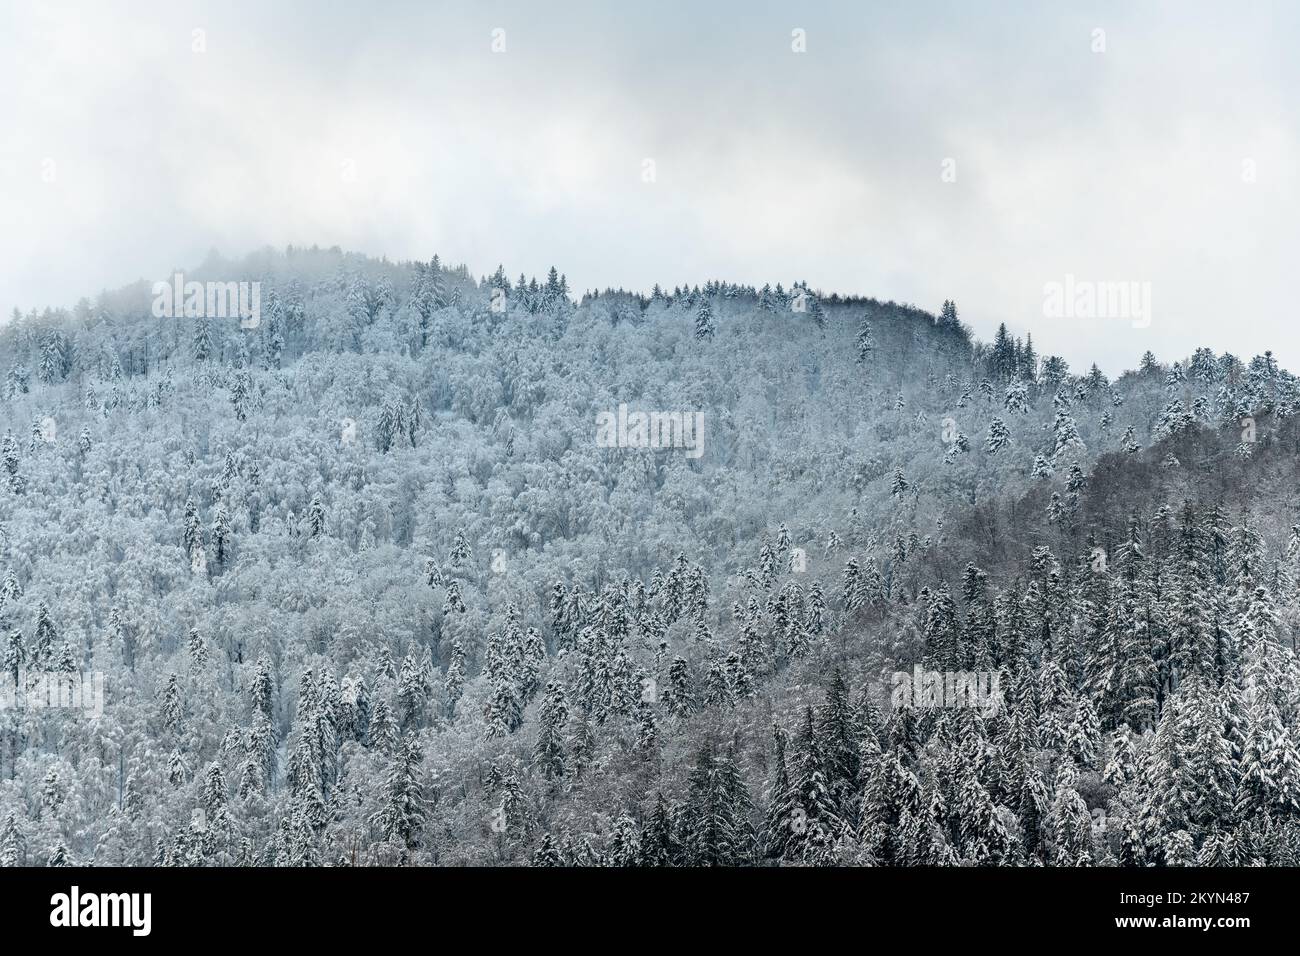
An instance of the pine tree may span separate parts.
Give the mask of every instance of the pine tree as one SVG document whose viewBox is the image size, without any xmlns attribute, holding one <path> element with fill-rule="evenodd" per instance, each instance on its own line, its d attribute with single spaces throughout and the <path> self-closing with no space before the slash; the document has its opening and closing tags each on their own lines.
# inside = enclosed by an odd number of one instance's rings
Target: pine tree
<svg viewBox="0 0 1300 956">
<path fill-rule="evenodd" d="M 193 354 L 195 363 L 204 363 L 210 360 L 213 350 L 209 323 L 206 318 L 200 317 L 195 324 L 193 343 Z"/>
<path fill-rule="evenodd" d="M 664 705 L 670 715 L 677 719 L 683 719 L 695 712 L 697 705 L 692 690 L 686 659 L 679 656 L 674 658 L 669 669 L 668 685 L 663 694 Z"/>
<path fill-rule="evenodd" d="M 1068 451 L 1075 454 L 1081 454 L 1084 450 L 1078 431 L 1077 425 L 1072 417 L 1063 411 L 1057 411 L 1053 425 L 1054 444 L 1052 456 L 1053 461 L 1057 460 Z"/>
<path fill-rule="evenodd" d="M 381 752 L 390 754 L 397 750 L 399 740 L 389 704 L 383 697 L 379 697 L 375 702 L 371 717 L 370 734 L 371 746 Z"/>
<path fill-rule="evenodd" d="M 450 568 L 459 569 L 465 565 L 471 558 L 471 550 L 466 537 L 464 529 L 458 529 L 455 536 L 449 558 Z"/>
<path fill-rule="evenodd" d="M 1221 707 L 1216 692 L 1202 676 L 1193 674 L 1178 690 L 1183 704 L 1178 708 L 1176 728 L 1182 750 L 1182 775 L 1187 794 L 1187 822 L 1193 829 L 1205 831 L 1230 812 L 1236 787 L 1236 777 L 1231 744 L 1224 736 L 1224 724 Z"/>
<path fill-rule="evenodd" d="M 538 718 L 539 724 L 538 736 L 534 751 L 536 767 L 547 780 L 564 777 L 566 769 L 566 754 L 563 728 L 568 719 L 568 706 L 562 689 L 558 683 L 551 681 L 547 686 Z"/>
<path fill-rule="evenodd" d="M 326 519 L 325 508 L 320 493 L 314 494 L 309 505 L 307 517 L 309 537 L 315 538 L 323 534 L 325 530 Z"/>
<path fill-rule="evenodd" d="M 205 815 L 205 826 L 211 836 L 206 855 L 211 856 L 216 849 L 216 841 L 228 839 L 230 824 L 227 809 L 227 799 L 223 774 L 219 763 L 212 761 L 205 772 L 201 788 L 200 799 Z"/>
<path fill-rule="evenodd" d="M 228 556 L 228 545 L 231 534 L 231 527 L 229 517 L 224 507 L 218 503 L 211 530 L 211 538 L 215 552 L 214 557 L 219 567 L 224 567 Z"/>
<path fill-rule="evenodd" d="M 427 800 L 421 766 L 423 755 L 413 737 L 406 737 L 394 755 L 384 789 L 381 807 L 371 818 L 370 822 L 387 840 L 400 842 L 408 849 L 417 848 L 427 816 Z"/>
<path fill-rule="evenodd" d="M 70 857 L 69 852 L 65 844 L 60 841 L 51 851 L 48 857 L 46 865 L 50 867 L 70 867 L 74 865 Z"/>
<path fill-rule="evenodd" d="M 531 865 L 535 867 L 559 867 L 564 865 L 563 859 L 550 835 L 545 833 L 537 849 L 532 856 Z"/>
<path fill-rule="evenodd" d="M 1240 762 L 1240 788 L 1236 806 L 1241 813 L 1272 813 L 1282 816 L 1291 816 L 1300 813 L 1300 757 L 1293 734 L 1284 726 L 1274 703 L 1267 694 L 1256 689 L 1249 711 L 1249 721 Z"/>
<path fill-rule="evenodd" d="M 58 636 L 57 630 L 50 616 L 49 608 L 45 601 L 41 601 L 38 607 L 34 643 L 31 659 L 34 667 L 38 670 L 53 670 L 55 652 L 54 649 Z"/>
<path fill-rule="evenodd" d="M 273 716 L 272 710 L 273 704 L 274 684 L 271 672 L 271 663 L 267 655 L 263 654 L 258 657 L 255 667 L 254 679 L 250 691 L 251 701 L 254 711 L 261 714 L 269 721 Z"/>
<path fill-rule="evenodd" d="M 991 353 L 991 372 L 993 376 L 1002 381 L 1008 381 L 1016 373 L 1016 358 L 1013 340 L 1006 327 L 1005 323 L 1001 323 L 996 331 Z"/>
<path fill-rule="evenodd" d="M 919 783 L 913 773 L 901 763 L 896 750 L 878 751 L 870 742 L 864 745 L 862 765 L 868 771 L 858 838 L 861 845 L 876 865 L 906 865 L 908 861 L 908 847 L 902 839 L 905 822 L 910 818 L 919 819 L 928 815 Z"/>
<path fill-rule="evenodd" d="M 999 418 L 994 418 L 991 423 L 984 444 L 985 450 L 990 454 L 996 454 L 1009 445 L 1011 440 L 1010 432 L 1004 422 Z"/>
<path fill-rule="evenodd" d="M 255 719 L 254 725 L 249 734 L 246 759 L 241 769 L 241 777 L 239 791 L 241 797 L 246 797 L 253 792 L 260 792 L 270 787 L 274 781 L 276 748 L 274 731 L 268 718 L 259 714 Z"/>
<path fill-rule="evenodd" d="M 975 865 L 995 865 L 1006 862 L 1011 853 L 1011 839 L 988 790 L 980 780 L 968 760 L 958 759 L 959 772 L 956 812 L 963 860 Z"/>
<path fill-rule="evenodd" d="M 197 508 L 192 497 L 188 497 L 185 505 L 183 542 L 187 557 L 192 557 L 196 550 L 203 546 L 203 535 L 201 522 Z"/>
<path fill-rule="evenodd" d="M 398 683 L 398 702 L 399 724 L 403 733 L 420 726 L 426 712 L 428 702 L 432 689 L 429 685 L 424 671 L 414 657 L 409 654 L 404 657 Z"/>
<path fill-rule="evenodd" d="M 632 818 L 623 813 L 614 823 L 611 835 L 607 858 L 611 866 L 624 868 L 638 865 L 641 858 L 640 829 Z"/>
<path fill-rule="evenodd" d="M 22 597 L 23 591 L 12 568 L 8 568 L 4 581 L 0 588 L 0 609 Z"/>
<path fill-rule="evenodd" d="M 191 672 L 195 674 L 201 674 L 207 665 L 208 657 L 207 645 L 196 627 L 191 627 L 188 634 L 187 647 L 190 656 Z"/>
<path fill-rule="evenodd" d="M 17 824 L 15 815 L 11 812 L 7 817 L 3 830 L 0 834 L 0 867 L 12 868 L 24 864 L 26 857 L 26 842 Z"/>
<path fill-rule="evenodd" d="M 1027 414 L 1029 410 L 1028 397 L 1026 383 L 1022 380 L 1018 379 L 1011 382 L 1007 387 L 1004 399 L 1004 409 L 1011 414 Z"/>
<path fill-rule="evenodd" d="M 453 613 L 466 614 L 466 607 L 461 598 L 458 580 L 452 579 L 447 582 L 447 591 L 442 611 L 445 617 Z"/>
<path fill-rule="evenodd" d="M 12 683 L 15 693 L 19 691 L 22 680 L 22 672 L 27 659 L 27 653 L 22 634 L 19 630 L 13 630 L 9 636 L 4 659 L 4 669 Z"/>
<path fill-rule="evenodd" d="M 712 339 L 715 333 L 715 329 L 712 309 L 709 301 L 706 299 L 701 302 L 697 312 L 695 328 L 695 336 L 697 340 L 705 340 Z"/>
<path fill-rule="evenodd" d="M 174 735 L 180 735 L 184 714 L 178 680 L 176 674 L 170 674 L 163 693 L 162 708 L 162 715 L 165 728 Z"/>
<path fill-rule="evenodd" d="M 866 314 L 860 321 L 856 343 L 858 364 L 864 364 L 869 360 L 875 349 L 874 338 L 871 325 Z"/>
<path fill-rule="evenodd" d="M 513 768 L 504 775 L 501 785 L 502 799 L 500 807 L 504 820 L 506 834 L 516 840 L 526 839 L 533 826 L 532 815 L 518 775 Z"/>
<path fill-rule="evenodd" d="M 637 727 L 636 750 L 642 754 L 652 756 L 658 752 L 659 744 L 659 735 L 658 724 L 653 706 L 647 701 L 643 700 L 637 702 L 635 716 Z"/>
<path fill-rule="evenodd" d="M 11 432 L 7 431 L 0 445 L 0 461 L 3 465 L 7 474 L 10 490 L 16 494 L 22 494 L 26 486 L 26 478 L 19 473 L 20 462 L 18 444 Z"/>
<path fill-rule="evenodd" d="M 640 865 L 650 867 L 663 867 L 676 865 L 682 851 L 677 839 L 676 828 L 672 812 L 662 793 L 657 792 L 655 806 L 646 819 L 640 837 L 640 848 L 641 852 Z"/>
<path fill-rule="evenodd" d="M 1085 694 L 1077 698 L 1071 723 L 1067 733 L 1066 747 L 1069 754 L 1080 768 L 1087 770 L 1095 768 L 1100 750 L 1101 730 L 1096 711 L 1089 697 Z"/>
<path fill-rule="evenodd" d="M 791 833 L 786 845 L 787 856 L 813 865 L 826 865 L 832 862 L 834 848 L 847 826 L 839 813 L 824 771 L 827 746 L 815 724 L 812 709 L 806 707 L 804 719 L 795 748 L 798 762 L 792 785 Z"/>
<path fill-rule="evenodd" d="M 1086 805 L 1075 788 L 1075 778 L 1073 770 L 1068 764 L 1063 764 L 1055 786 L 1055 796 L 1048 816 L 1047 827 L 1051 835 L 1051 861 L 1058 866 L 1087 866 L 1092 864 L 1092 837 L 1091 819 Z"/>
<path fill-rule="evenodd" d="M 894 498 L 901 498 L 908 490 L 909 484 L 900 468 L 895 468 L 891 482 L 890 493 Z"/>
<path fill-rule="evenodd" d="M 454 640 L 452 647 L 452 652 L 444 675 L 444 687 L 448 719 L 454 718 L 456 705 L 461 698 L 466 678 L 466 662 L 467 656 L 463 644 L 458 640 Z"/>
<path fill-rule="evenodd" d="M 751 810 L 749 796 L 731 760 L 717 755 L 709 746 L 698 751 L 694 769 L 690 772 L 688 797 L 682 812 L 682 842 L 687 865 L 705 867 L 726 867 L 746 865 L 753 859 L 753 833 L 748 817 Z"/>
</svg>

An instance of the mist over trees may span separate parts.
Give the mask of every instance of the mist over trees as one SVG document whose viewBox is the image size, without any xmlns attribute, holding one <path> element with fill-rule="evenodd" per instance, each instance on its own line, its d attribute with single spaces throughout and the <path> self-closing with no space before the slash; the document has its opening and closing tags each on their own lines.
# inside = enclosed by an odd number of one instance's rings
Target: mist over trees
<svg viewBox="0 0 1300 956">
<path fill-rule="evenodd" d="M 0 331 L 0 634 L 6 687 L 19 702 L 35 674 L 103 674 L 103 713 L 12 705 L 0 710 L 0 865 L 192 865 L 1296 865 L 1300 852 L 1299 491 L 1298 381 L 1269 355 L 1144 356 L 1118 379 L 1068 364 L 1001 328 L 991 344 L 976 341 L 949 300 L 937 312 L 808 288 L 728 284 L 576 293 L 563 274 L 473 277 L 465 267 L 290 248 L 229 262 L 214 257 L 186 278 L 260 282 L 261 319 L 155 317 L 148 282 L 64 309 L 17 313 Z M 637 411 L 703 412 L 703 449 L 598 446 L 596 418 L 624 404 Z M 986 706 L 897 706 L 898 674 L 984 674 L 998 691 Z"/>
</svg>

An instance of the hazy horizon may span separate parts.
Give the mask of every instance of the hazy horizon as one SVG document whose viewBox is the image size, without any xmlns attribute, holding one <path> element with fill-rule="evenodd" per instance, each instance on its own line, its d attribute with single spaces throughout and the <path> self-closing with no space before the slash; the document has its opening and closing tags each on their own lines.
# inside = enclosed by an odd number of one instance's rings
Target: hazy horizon
<svg viewBox="0 0 1300 956">
<path fill-rule="evenodd" d="M 137 4 L 126 14 L 87 4 L 17 4 L 0 14 L 0 74 L 14 93 L 1 134 L 0 185 L 13 227 L 1 237 L 0 312 L 71 305 L 81 297 L 198 265 L 212 248 L 233 259 L 265 246 L 335 246 L 377 257 L 465 262 L 475 274 L 565 271 L 574 289 L 806 281 L 829 292 L 909 302 L 934 312 L 949 297 L 978 337 L 989 340 L 1000 321 L 1078 367 L 1095 361 L 1110 373 L 1134 366 L 1146 348 L 1171 361 L 1203 345 L 1248 356 L 1271 348 L 1285 366 L 1300 367 L 1297 335 L 1282 316 L 1296 208 L 1296 120 L 1284 93 L 1297 85 L 1284 38 L 1295 33 L 1300 10 L 1262 3 L 1245 15 L 1198 3 L 1100 4 L 1060 11 L 1007 3 L 985 12 L 950 3 L 864 9 L 841 3 L 604 10 L 591 4 L 550 12 L 504 2 L 469 12 L 438 5 L 394 5 L 367 22 L 305 5 Z M 1049 318 L 1043 308 L 1045 284 L 1079 281 L 1149 283 L 1152 321 Z"/>
</svg>

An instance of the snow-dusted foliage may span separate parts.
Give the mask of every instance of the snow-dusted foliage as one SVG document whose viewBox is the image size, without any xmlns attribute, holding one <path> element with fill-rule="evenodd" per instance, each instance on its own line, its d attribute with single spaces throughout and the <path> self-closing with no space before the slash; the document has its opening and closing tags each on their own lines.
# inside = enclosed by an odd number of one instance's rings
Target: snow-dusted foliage
<svg viewBox="0 0 1300 956">
<path fill-rule="evenodd" d="M 573 294 L 563 276 L 474 279 L 466 269 L 295 249 L 205 265 L 195 280 L 260 282 L 260 319 L 155 317 L 148 283 L 73 308 L 18 315 L 0 331 L 0 616 L 7 706 L 0 713 L 0 863 L 238 865 L 1208 864 L 1295 864 L 1300 850 L 1300 716 L 1296 380 L 1267 355 L 1247 361 L 1203 351 L 1167 367 L 1150 354 L 1113 383 L 1095 367 L 1079 374 L 1001 329 L 991 346 L 974 341 L 949 301 L 938 312 L 772 284 Z M 103 706 L 37 706 L 30 691 L 49 675 L 99 675 Z M 977 707 L 951 696 L 970 675 L 981 689 Z"/>
</svg>

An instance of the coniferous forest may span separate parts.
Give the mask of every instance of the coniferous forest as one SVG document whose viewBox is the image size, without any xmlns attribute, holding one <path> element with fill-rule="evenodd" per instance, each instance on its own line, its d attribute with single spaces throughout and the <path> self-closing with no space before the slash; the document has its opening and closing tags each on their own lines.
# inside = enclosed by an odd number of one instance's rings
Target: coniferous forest
<svg viewBox="0 0 1300 956">
<path fill-rule="evenodd" d="M 1293 865 L 1300 861 L 1300 493 L 1296 481 L 1300 386 L 1271 356 L 1140 354 L 1118 379 L 1043 353 L 1001 328 L 992 344 L 975 340 L 951 301 L 936 310 L 837 295 L 804 284 L 660 286 L 645 292 L 571 290 L 565 276 L 480 275 L 440 261 L 390 262 L 332 250 L 291 248 L 205 263 L 191 278 L 260 282 L 261 320 L 155 317 L 148 282 L 62 308 L 18 312 L 0 331 L 4 398 L 0 482 L 0 631 L 9 704 L 0 713 L 0 864 L 46 866 L 898 866 L 935 865 L 1084 866 Z M 597 421 L 620 408 L 703 415 L 695 448 L 597 443 Z M 102 709 L 26 706 L 33 674 L 102 674 Z M 979 706 L 952 705 L 953 676 L 978 678 Z"/>
</svg>

